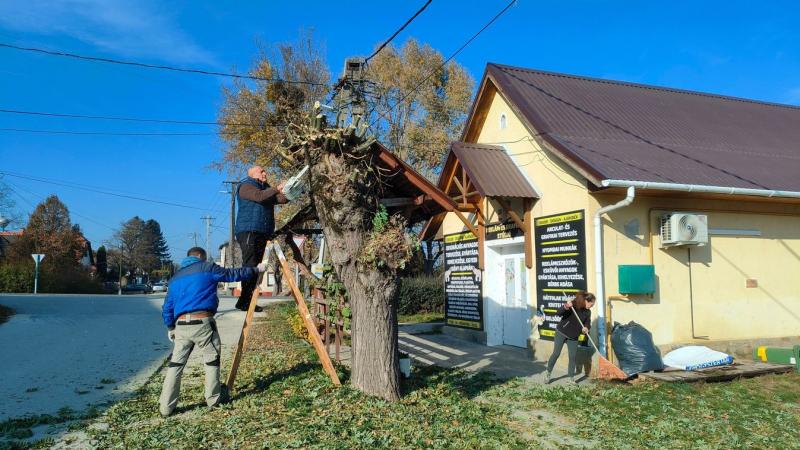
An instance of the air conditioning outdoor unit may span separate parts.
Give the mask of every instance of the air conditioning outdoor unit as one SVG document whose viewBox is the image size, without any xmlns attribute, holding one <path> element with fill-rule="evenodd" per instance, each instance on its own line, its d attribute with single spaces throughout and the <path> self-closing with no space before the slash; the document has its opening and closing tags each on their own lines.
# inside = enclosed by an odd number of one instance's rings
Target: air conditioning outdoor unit
<svg viewBox="0 0 800 450">
<path fill-rule="evenodd" d="M 705 246 L 708 242 L 708 223 L 706 215 L 675 212 L 662 215 L 660 224 L 661 248 L 677 246 Z"/>
</svg>

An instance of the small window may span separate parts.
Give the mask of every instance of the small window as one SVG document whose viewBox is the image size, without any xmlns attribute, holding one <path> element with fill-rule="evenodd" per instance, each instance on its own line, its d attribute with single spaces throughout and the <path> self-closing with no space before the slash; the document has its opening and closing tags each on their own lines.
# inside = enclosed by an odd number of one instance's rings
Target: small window
<svg viewBox="0 0 800 450">
<path fill-rule="evenodd" d="M 506 129 L 507 125 L 507 118 L 505 113 L 501 113 L 500 117 L 499 126 L 500 124 L 500 129 Z"/>
</svg>

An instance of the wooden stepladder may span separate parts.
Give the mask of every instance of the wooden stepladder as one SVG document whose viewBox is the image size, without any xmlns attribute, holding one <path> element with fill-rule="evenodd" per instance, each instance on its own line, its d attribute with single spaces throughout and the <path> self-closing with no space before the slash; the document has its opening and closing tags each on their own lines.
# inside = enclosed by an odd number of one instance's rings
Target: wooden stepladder
<svg viewBox="0 0 800 450">
<path fill-rule="evenodd" d="M 324 370 L 330 377 L 334 385 L 342 385 L 327 352 L 323 345 L 321 338 L 313 322 L 304 298 L 293 278 L 283 251 L 277 243 L 271 241 L 266 244 L 264 261 L 268 262 L 274 250 L 280 264 L 283 275 L 289 285 L 299 311 L 310 337 L 311 342 L 319 357 Z M 235 380 L 244 350 L 253 319 L 254 310 L 261 292 L 260 286 L 263 280 L 263 273 L 258 276 L 257 284 L 253 292 L 251 300 L 234 354 L 231 368 L 226 383 L 229 390 L 233 391 Z"/>
</svg>

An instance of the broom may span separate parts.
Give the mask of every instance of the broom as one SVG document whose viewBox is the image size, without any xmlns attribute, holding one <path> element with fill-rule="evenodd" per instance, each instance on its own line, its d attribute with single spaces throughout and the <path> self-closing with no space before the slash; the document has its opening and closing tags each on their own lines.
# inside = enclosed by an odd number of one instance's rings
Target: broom
<svg viewBox="0 0 800 450">
<path fill-rule="evenodd" d="M 590 335 L 586 333 L 587 337 L 599 356 L 598 373 L 598 378 L 608 380 L 623 380 L 629 378 L 626 374 L 607 359 L 603 357 Z M 573 306 L 570 308 L 579 322 L 582 328 L 586 328 L 578 315 Z"/>
</svg>

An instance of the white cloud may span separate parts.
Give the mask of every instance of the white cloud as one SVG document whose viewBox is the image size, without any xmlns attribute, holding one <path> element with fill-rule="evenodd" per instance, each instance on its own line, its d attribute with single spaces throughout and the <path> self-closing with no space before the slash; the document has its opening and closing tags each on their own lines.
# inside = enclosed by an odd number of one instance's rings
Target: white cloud
<svg viewBox="0 0 800 450">
<path fill-rule="evenodd" d="M 177 63 L 197 63 L 212 64 L 216 61 L 212 54 L 197 45 L 172 19 L 169 14 L 156 4 L 143 1 L 133 2 L 121 0 L 0 0 L 0 27 L 17 32 L 54 36 L 67 36 L 84 42 L 115 56 L 155 59 Z"/>
</svg>

